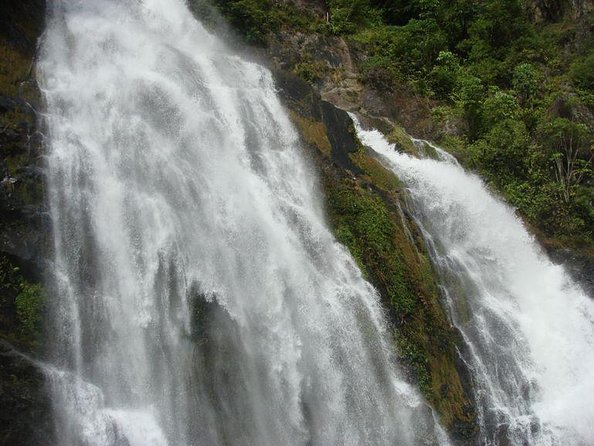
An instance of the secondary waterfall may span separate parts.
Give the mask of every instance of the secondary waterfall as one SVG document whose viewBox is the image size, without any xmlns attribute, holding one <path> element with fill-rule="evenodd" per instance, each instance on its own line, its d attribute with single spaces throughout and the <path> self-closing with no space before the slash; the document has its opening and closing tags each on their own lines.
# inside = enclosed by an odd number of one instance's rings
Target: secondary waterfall
<svg viewBox="0 0 594 446">
<path fill-rule="evenodd" d="M 55 0 L 51 5 L 38 63 L 38 77 L 47 104 L 49 200 L 55 235 L 55 282 L 52 341 L 56 366 L 50 373 L 60 445 L 333 445 L 424 444 L 441 441 L 432 415 L 420 398 L 398 375 L 375 290 L 365 281 L 347 251 L 335 241 L 325 224 L 315 176 L 303 157 L 297 135 L 276 96 L 270 72 L 236 56 L 192 17 L 183 0 Z"/>
<path fill-rule="evenodd" d="M 471 371 L 480 420 L 480 443 L 490 445 L 594 445 L 594 302 L 569 279 L 562 266 L 550 262 L 510 207 L 491 194 L 479 177 L 465 172 L 451 156 L 432 145 L 438 159 L 420 159 L 398 152 L 377 130 L 365 130 L 354 117 L 360 141 L 374 150 L 384 165 L 394 171 L 405 184 L 410 194 L 411 206 L 429 244 L 433 260 L 441 276 L 444 298 L 453 322 L 461 331 L 467 347 L 463 355 Z M 414 141 L 422 147 L 427 142 Z"/>
</svg>

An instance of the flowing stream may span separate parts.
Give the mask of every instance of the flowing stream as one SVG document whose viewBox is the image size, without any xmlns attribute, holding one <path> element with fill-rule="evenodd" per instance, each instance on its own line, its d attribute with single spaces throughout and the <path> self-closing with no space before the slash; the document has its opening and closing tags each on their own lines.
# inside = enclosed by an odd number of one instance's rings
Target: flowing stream
<svg viewBox="0 0 594 446">
<path fill-rule="evenodd" d="M 373 149 L 382 163 L 398 175 L 410 192 L 411 208 L 427 240 L 432 258 L 440 275 L 444 299 L 453 323 L 460 329 L 466 344 L 463 356 L 471 372 L 480 425 L 480 445 L 593 445 L 594 439 L 594 303 L 568 276 L 562 266 L 554 265 L 544 254 L 510 207 L 491 194 L 479 177 L 468 173 L 447 153 L 423 141 L 414 141 L 418 146 L 434 153 L 435 159 L 414 157 L 398 152 L 377 130 L 364 130 L 353 115 L 359 137 L 363 143 Z"/>
<path fill-rule="evenodd" d="M 55 238 L 55 250 L 52 346 L 54 361 L 50 376 L 60 446 L 81 445 L 158 446 L 169 445 L 353 445 L 432 444 L 446 441 L 420 396 L 400 377 L 375 290 L 363 278 L 346 249 L 335 241 L 325 223 L 315 175 L 303 156 L 298 137 L 276 95 L 270 72 L 235 55 L 193 18 L 183 0 L 56 0 L 50 2 L 48 24 L 38 60 L 38 77 L 47 105 L 49 198 Z"/>
</svg>

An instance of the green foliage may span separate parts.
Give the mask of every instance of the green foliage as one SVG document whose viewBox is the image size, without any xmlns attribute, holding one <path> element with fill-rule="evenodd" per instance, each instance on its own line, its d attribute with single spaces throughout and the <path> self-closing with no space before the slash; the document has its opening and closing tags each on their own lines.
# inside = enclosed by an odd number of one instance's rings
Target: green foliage
<svg viewBox="0 0 594 446">
<path fill-rule="evenodd" d="M 24 349 L 34 348 L 38 344 L 41 328 L 45 302 L 45 293 L 41 285 L 27 281 L 23 276 L 21 270 L 17 267 L 5 256 L 0 255 L 0 337 L 7 339 L 12 343 Z"/>
<path fill-rule="evenodd" d="M 481 79 L 465 71 L 459 76 L 456 89 L 457 93 L 453 96 L 456 102 L 457 107 L 461 110 L 462 115 L 468 124 L 468 139 L 475 140 L 482 130 L 482 106 L 485 93 L 485 88 Z"/>
<path fill-rule="evenodd" d="M 223 15 L 235 29 L 239 31 L 247 43 L 260 46 L 266 45 L 268 34 L 276 32 L 287 26 L 305 31 L 315 29 L 321 26 L 321 18 L 306 12 L 289 3 L 283 3 L 273 0 L 213 0 L 215 4 Z M 194 10 L 207 15 L 211 14 L 205 0 L 192 0 L 192 6 Z"/>
<path fill-rule="evenodd" d="M 453 53 L 449 51 L 440 51 L 438 56 L 430 74 L 430 86 L 437 96 L 443 99 L 447 99 L 450 94 L 454 89 L 456 85 L 460 71 L 460 63 L 458 57 Z"/>
<path fill-rule="evenodd" d="M 492 87 L 489 95 L 484 101 L 482 105 L 483 123 L 484 128 L 491 129 L 499 123 L 506 120 L 515 120 L 518 118 L 520 111 L 520 107 L 514 95 L 507 92 L 503 91 L 496 87 Z"/>
<path fill-rule="evenodd" d="M 333 33 L 338 34 L 351 33 L 355 32 L 358 28 L 365 26 L 373 26 L 381 24 L 381 19 L 379 11 L 374 8 L 372 8 L 368 0 L 329 0 L 328 4 L 330 9 L 330 17 L 329 30 Z"/>
<path fill-rule="evenodd" d="M 520 121 L 509 119 L 500 122 L 494 126 L 486 136 L 472 144 L 468 148 L 471 164 L 482 171 L 485 175 L 499 186 L 503 185 L 509 179 L 523 174 L 525 170 L 524 162 L 529 144 L 529 136 L 524 124 Z"/>
<path fill-rule="evenodd" d="M 422 20 L 412 20 L 402 27 L 380 26 L 363 30 L 354 36 L 355 41 L 368 56 L 362 64 L 363 77 L 368 80 L 372 79 L 377 86 L 390 86 L 402 79 L 415 84 L 415 88 L 426 92 L 434 64 L 441 54 L 444 65 L 447 59 L 442 53 L 447 50 L 447 38 L 433 19 L 424 19 Z M 439 77 L 440 73 L 434 73 L 434 77 Z M 377 82 L 378 77 L 382 82 Z M 439 82 L 439 78 L 433 80 Z"/>
<path fill-rule="evenodd" d="M 469 29 L 469 37 L 471 49 L 470 54 L 471 58 L 481 59 L 487 54 L 498 56 L 508 49 L 509 44 L 514 41 L 527 32 L 528 27 L 528 23 L 525 17 L 522 1 L 518 0 L 492 0 L 484 2 L 483 10 L 476 15 Z"/>
<path fill-rule="evenodd" d="M 535 97 L 541 85 L 542 79 L 542 75 L 539 69 L 532 64 L 528 63 L 521 63 L 514 68 L 512 85 L 522 103 L 526 103 Z"/>
<path fill-rule="evenodd" d="M 594 92 L 594 50 L 585 57 L 576 59 L 576 61 L 571 65 L 570 74 L 574 84 L 580 88 Z"/>
<path fill-rule="evenodd" d="M 42 286 L 38 284 L 31 284 L 23 281 L 20 286 L 20 292 L 17 296 L 15 302 L 17 316 L 22 325 L 22 329 L 27 336 L 35 340 L 41 331 L 42 315 L 42 311 L 44 303 L 44 292 Z"/>
<path fill-rule="evenodd" d="M 269 0 L 237 0 L 233 1 L 223 0 L 217 0 L 217 2 L 234 27 L 242 32 L 248 42 L 255 44 L 263 44 L 267 33 L 278 29 L 280 24 L 277 17 L 273 12 L 273 3 Z"/>
<path fill-rule="evenodd" d="M 593 138 L 587 127 L 583 124 L 576 123 L 564 118 L 557 118 L 544 124 L 542 128 L 543 146 L 547 149 L 554 167 L 555 177 L 560 192 L 559 197 L 567 204 L 574 202 L 574 198 L 579 192 L 580 185 L 592 176 L 592 160 L 594 156 L 594 150 L 592 146 Z"/>
<path fill-rule="evenodd" d="M 318 61 L 305 60 L 298 63 L 293 67 L 293 73 L 295 74 L 310 84 L 314 84 L 322 79 L 324 74 L 327 70 L 327 66 Z"/>
</svg>

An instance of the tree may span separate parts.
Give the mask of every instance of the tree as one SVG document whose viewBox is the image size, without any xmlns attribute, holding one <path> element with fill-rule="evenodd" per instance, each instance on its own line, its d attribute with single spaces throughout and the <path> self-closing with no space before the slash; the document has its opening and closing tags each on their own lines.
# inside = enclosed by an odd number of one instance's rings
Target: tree
<svg viewBox="0 0 594 446">
<path fill-rule="evenodd" d="M 584 124 L 577 123 L 564 118 L 557 118 L 545 126 L 544 132 L 545 138 L 549 143 L 549 148 L 552 152 L 551 156 L 554 166 L 555 177 L 560 187 L 560 194 L 565 203 L 569 203 L 572 199 L 576 186 L 582 183 L 585 177 L 592 174 L 592 162 L 594 158 L 594 152 L 592 148 L 592 138 L 587 128 Z"/>
<path fill-rule="evenodd" d="M 539 70 L 533 65 L 529 63 L 521 63 L 515 67 L 512 80 L 513 87 L 517 94 L 521 104 L 525 104 L 533 98 L 541 85 L 542 76 Z"/>
</svg>

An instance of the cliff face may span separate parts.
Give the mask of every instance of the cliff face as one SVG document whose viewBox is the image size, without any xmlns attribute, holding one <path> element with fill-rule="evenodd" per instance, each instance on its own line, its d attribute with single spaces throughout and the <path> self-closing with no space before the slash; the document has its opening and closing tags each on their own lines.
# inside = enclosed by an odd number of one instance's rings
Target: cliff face
<svg viewBox="0 0 594 446">
<path fill-rule="evenodd" d="M 461 347 L 459 335 L 449 322 L 440 302 L 440 297 L 434 274 L 423 239 L 406 207 L 406 193 L 397 178 L 369 154 L 356 138 L 350 117 L 344 111 L 321 99 L 318 93 L 304 81 L 284 70 L 276 70 L 275 75 L 279 91 L 304 142 L 321 175 L 329 222 L 337 238 L 348 248 L 366 277 L 378 290 L 389 317 L 392 335 L 401 363 L 405 365 L 411 381 L 415 382 L 440 416 L 442 422 L 450 431 L 455 439 L 464 443 L 470 442 L 476 432 L 476 417 L 468 374 L 458 352 Z"/>
<path fill-rule="evenodd" d="M 537 23 L 548 22 L 554 22 L 562 19 L 565 15 L 569 15 L 572 20 L 585 20 L 592 9 L 594 3 L 590 0 L 526 0 L 525 5 L 531 16 L 533 21 Z"/>
<path fill-rule="evenodd" d="M 5 0 L 0 7 L 0 268 L 0 408 L 0 444 L 15 445 L 48 444 L 52 442 L 53 430 L 49 415 L 50 402 L 44 389 L 44 377 L 33 359 L 41 356 L 43 311 L 46 297 L 40 284 L 43 274 L 43 258 L 47 251 L 47 220 L 44 216 L 43 172 L 41 158 L 42 141 L 38 126 L 39 93 L 34 79 L 33 66 L 38 37 L 42 31 L 45 13 L 45 0 Z"/>
</svg>

